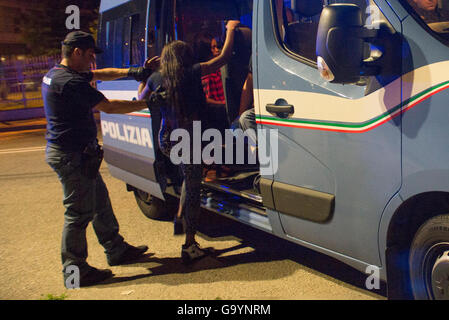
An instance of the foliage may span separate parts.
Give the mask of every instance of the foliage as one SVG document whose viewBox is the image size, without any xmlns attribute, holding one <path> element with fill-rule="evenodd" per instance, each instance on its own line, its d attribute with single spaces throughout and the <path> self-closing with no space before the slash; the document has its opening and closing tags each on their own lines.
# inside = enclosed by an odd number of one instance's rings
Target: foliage
<svg viewBox="0 0 449 320">
<path fill-rule="evenodd" d="M 100 0 L 82 1 L 84 0 L 40 0 L 33 9 L 27 10 L 23 13 L 21 19 L 22 23 L 23 37 L 32 56 L 51 55 L 60 53 L 61 47 L 61 42 L 65 37 L 66 34 L 75 30 L 67 30 L 66 25 L 66 20 L 69 15 L 65 13 L 67 6 L 72 5 L 77 5 L 80 9 L 80 26 L 81 30 L 95 34 L 98 22 L 98 11 Z"/>
<path fill-rule="evenodd" d="M 49 294 L 43 295 L 42 300 L 65 300 L 68 296 L 64 293 L 58 296 L 58 295 Z"/>
</svg>

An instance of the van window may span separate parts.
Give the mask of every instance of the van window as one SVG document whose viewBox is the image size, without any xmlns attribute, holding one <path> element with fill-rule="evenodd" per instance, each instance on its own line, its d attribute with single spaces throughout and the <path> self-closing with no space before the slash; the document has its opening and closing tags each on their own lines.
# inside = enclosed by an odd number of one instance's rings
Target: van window
<svg viewBox="0 0 449 320">
<path fill-rule="evenodd" d="M 106 32 L 102 35 L 105 37 L 103 46 L 105 51 L 103 62 L 107 66 L 119 68 L 124 68 L 132 66 L 141 65 L 143 62 L 145 40 L 142 36 L 142 32 L 139 32 L 139 14 L 134 14 L 134 15 L 123 17 L 110 21 L 106 21 L 105 26 Z"/>
<path fill-rule="evenodd" d="M 301 0 L 297 1 L 298 7 L 301 11 L 300 13 L 294 13 L 291 6 L 291 0 L 272 0 L 273 8 L 273 19 L 279 43 L 289 52 L 302 58 L 316 65 L 316 39 L 321 11 L 324 4 L 345 3 L 352 3 L 358 5 L 362 10 L 362 12 L 366 12 L 367 4 L 370 0 L 329 0 L 325 1 L 317 0 Z"/>
<path fill-rule="evenodd" d="M 432 31 L 436 33 L 441 37 L 448 43 L 449 41 L 449 0 L 406 0 L 407 7 L 411 10 L 413 15 L 418 19 L 425 23 Z"/>
<path fill-rule="evenodd" d="M 158 42 L 158 38 L 161 38 L 160 34 L 161 30 L 161 22 L 162 11 L 161 13 L 162 1 L 160 0 L 151 0 L 150 3 L 148 23 L 147 32 L 147 57 L 152 57 L 156 55 L 159 55 L 162 50 L 162 46 Z"/>
<path fill-rule="evenodd" d="M 97 56 L 97 64 L 99 68 L 113 67 L 118 68 L 126 68 L 132 66 L 142 65 L 144 61 L 145 49 L 145 32 L 147 0 L 136 0 L 138 1 L 129 2 L 102 13 L 99 31 L 98 44 L 105 52 Z"/>
<path fill-rule="evenodd" d="M 122 66 L 125 67 L 140 65 L 142 64 L 143 56 L 142 58 L 143 52 L 142 48 L 146 39 L 140 38 L 138 30 L 139 22 L 139 13 L 131 16 L 124 18 L 124 32 L 122 48 L 123 52 L 123 59 Z"/>
<path fill-rule="evenodd" d="M 222 37 L 225 33 L 225 21 L 232 19 L 240 19 L 243 15 L 237 4 L 240 2 L 248 2 L 246 1 L 221 1 L 199 0 L 178 0 L 176 6 L 177 10 L 176 15 L 176 38 L 187 42 L 192 43 L 197 35 L 204 31 L 206 31 L 215 37 Z M 247 19 L 247 22 L 251 23 L 252 22 Z"/>
</svg>

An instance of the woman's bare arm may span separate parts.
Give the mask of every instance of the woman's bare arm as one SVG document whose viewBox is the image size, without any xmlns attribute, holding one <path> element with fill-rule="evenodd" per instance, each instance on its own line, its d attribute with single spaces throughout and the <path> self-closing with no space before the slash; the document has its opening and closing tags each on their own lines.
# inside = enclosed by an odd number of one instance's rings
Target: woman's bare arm
<svg viewBox="0 0 449 320">
<path fill-rule="evenodd" d="M 235 20 L 228 21 L 226 28 L 227 30 L 226 38 L 223 49 L 220 55 L 206 62 L 200 64 L 201 68 L 202 76 L 207 75 L 214 72 L 219 69 L 227 63 L 231 57 L 234 43 L 235 28 L 237 27 L 240 22 L 240 21 Z"/>
</svg>

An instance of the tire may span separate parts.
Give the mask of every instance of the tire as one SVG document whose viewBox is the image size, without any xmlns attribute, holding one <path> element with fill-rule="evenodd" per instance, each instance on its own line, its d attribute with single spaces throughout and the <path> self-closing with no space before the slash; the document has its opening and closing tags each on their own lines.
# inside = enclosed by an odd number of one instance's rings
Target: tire
<svg viewBox="0 0 449 320">
<path fill-rule="evenodd" d="M 449 214 L 434 217 L 426 221 L 419 229 L 415 235 L 410 248 L 409 265 L 410 279 L 412 291 L 415 299 L 420 300 L 449 299 Z"/>
<path fill-rule="evenodd" d="M 145 192 L 140 190 L 135 190 L 134 193 L 136 201 L 140 209 L 144 215 L 148 218 L 156 220 L 162 220 L 166 221 L 172 219 L 176 210 L 176 203 L 175 199 L 168 196 L 166 196 L 167 201 L 164 201 Z"/>
</svg>

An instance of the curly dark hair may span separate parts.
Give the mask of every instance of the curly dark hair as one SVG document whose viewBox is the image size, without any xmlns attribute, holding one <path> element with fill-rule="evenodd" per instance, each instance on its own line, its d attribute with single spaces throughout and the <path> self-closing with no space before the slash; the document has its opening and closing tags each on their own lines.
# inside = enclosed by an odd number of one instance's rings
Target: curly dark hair
<svg viewBox="0 0 449 320">
<path fill-rule="evenodd" d="M 192 78 L 192 68 L 195 62 L 193 51 L 190 45 L 182 41 L 175 41 L 166 45 L 163 50 L 161 56 L 161 74 L 163 78 L 163 85 L 167 91 L 171 108 L 176 119 L 177 126 L 183 127 L 191 121 L 195 119 L 196 115 L 197 105 L 199 97 L 197 97 L 198 93 L 194 82 Z"/>
</svg>

